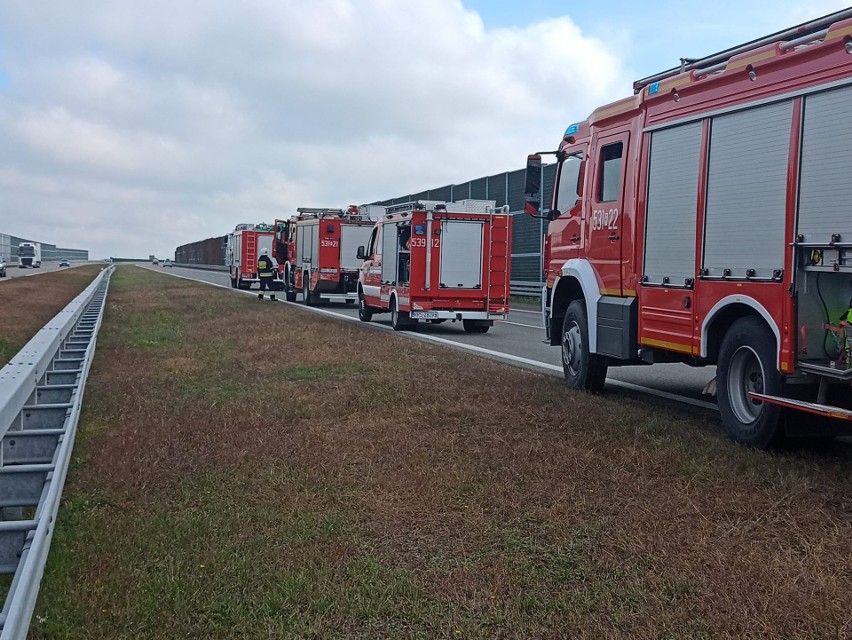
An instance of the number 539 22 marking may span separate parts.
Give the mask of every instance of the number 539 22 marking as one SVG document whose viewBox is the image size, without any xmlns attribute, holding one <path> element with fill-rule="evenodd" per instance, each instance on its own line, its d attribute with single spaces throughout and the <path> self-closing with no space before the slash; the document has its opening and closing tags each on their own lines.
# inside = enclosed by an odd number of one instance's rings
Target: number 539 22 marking
<svg viewBox="0 0 852 640">
<path fill-rule="evenodd" d="M 617 208 L 606 210 L 592 210 L 591 224 L 592 230 L 593 231 L 604 229 L 611 230 L 618 230 L 618 222 L 619 212 Z"/>
</svg>

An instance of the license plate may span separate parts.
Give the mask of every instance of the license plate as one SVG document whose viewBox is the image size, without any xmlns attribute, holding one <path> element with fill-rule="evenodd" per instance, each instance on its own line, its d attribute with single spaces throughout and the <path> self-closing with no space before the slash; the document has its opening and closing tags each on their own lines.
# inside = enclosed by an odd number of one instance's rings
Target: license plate
<svg viewBox="0 0 852 640">
<path fill-rule="evenodd" d="M 438 312 L 434 311 L 410 311 L 410 317 L 417 319 L 438 319 Z"/>
</svg>

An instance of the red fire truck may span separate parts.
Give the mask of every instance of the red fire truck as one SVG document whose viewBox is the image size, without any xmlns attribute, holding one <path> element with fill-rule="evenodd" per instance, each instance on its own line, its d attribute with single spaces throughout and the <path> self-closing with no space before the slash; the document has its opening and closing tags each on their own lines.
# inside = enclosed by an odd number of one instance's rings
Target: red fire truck
<svg viewBox="0 0 852 640">
<path fill-rule="evenodd" d="M 227 243 L 226 264 L 229 270 L 230 281 L 233 288 L 248 289 L 255 283 L 259 283 L 259 278 L 257 272 L 257 263 L 260 251 L 265 248 L 272 257 L 272 249 L 274 232 L 272 227 L 264 223 L 256 225 L 250 224 L 243 224 L 237 225 L 233 233 L 229 234 Z M 280 281 L 276 281 L 276 285 L 280 290 Z"/>
<path fill-rule="evenodd" d="M 299 208 L 296 215 L 286 221 L 276 220 L 276 243 L 275 256 L 278 261 L 287 301 L 293 302 L 301 291 L 305 305 L 312 305 L 320 301 L 354 303 L 357 299 L 358 270 L 362 262 L 356 257 L 357 247 L 366 243 L 375 222 L 368 207 L 351 206 L 346 211 L 335 209 Z"/>
<path fill-rule="evenodd" d="M 449 320 L 462 322 L 465 332 L 486 333 L 497 319 L 505 319 L 509 308 L 511 218 L 504 207 L 497 208 L 495 201 L 464 200 L 452 203 L 432 201 L 389 206 L 376 224 L 366 245 L 358 248 L 358 257 L 364 259 L 359 278 L 358 293 L 360 319 L 369 323 L 374 313 L 390 312 L 392 328 L 399 330 L 415 325 L 420 320 L 437 323 Z"/>
<path fill-rule="evenodd" d="M 851 418 L 852 265 L 852 10 L 846 10 L 635 82 L 635 95 L 595 110 L 586 121 L 569 126 L 558 148 L 553 199 L 543 216 L 550 220 L 544 251 L 546 286 L 543 292 L 543 315 L 550 344 L 561 345 L 565 378 L 572 388 L 600 390 L 609 366 L 664 362 L 715 365 L 719 408 L 726 432 L 736 441 L 762 447 L 790 435 L 838 435 Z M 527 175 L 528 213 L 537 214 L 541 175 L 541 154 L 529 157 Z"/>
</svg>

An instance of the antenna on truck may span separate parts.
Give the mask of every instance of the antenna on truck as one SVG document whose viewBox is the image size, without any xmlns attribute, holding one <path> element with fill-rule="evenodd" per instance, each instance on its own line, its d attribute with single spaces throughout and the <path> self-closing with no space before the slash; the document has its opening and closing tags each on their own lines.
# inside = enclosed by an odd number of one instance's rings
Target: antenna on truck
<svg viewBox="0 0 852 640">
<path fill-rule="evenodd" d="M 702 58 L 680 58 L 681 65 L 660 73 L 635 81 L 633 85 L 634 94 L 639 93 L 645 86 L 693 69 L 696 76 L 702 75 L 723 69 L 731 58 L 742 53 L 770 44 L 783 41 L 782 49 L 786 50 L 823 37 L 833 23 L 852 17 L 852 7 L 816 19 L 745 43 Z"/>
</svg>

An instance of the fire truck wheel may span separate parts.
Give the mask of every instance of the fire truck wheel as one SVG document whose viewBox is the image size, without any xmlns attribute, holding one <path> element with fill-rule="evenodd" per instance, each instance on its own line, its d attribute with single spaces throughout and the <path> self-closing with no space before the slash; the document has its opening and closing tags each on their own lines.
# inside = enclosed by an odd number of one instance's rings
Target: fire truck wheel
<svg viewBox="0 0 852 640">
<path fill-rule="evenodd" d="M 487 333 L 491 326 L 490 321 L 467 320 L 463 320 L 463 328 L 465 332 L 481 334 Z"/>
<path fill-rule="evenodd" d="M 717 391 L 719 408 L 725 430 L 730 438 L 736 442 L 759 448 L 765 448 L 778 442 L 783 434 L 780 426 L 781 406 L 752 400 L 748 394 L 754 392 L 777 396 L 783 394 L 783 377 L 775 365 L 776 353 L 776 340 L 764 322 L 757 318 L 751 317 L 741 319 L 734 323 L 725 335 L 720 348 L 717 370 Z"/>
<path fill-rule="evenodd" d="M 394 331 L 399 331 L 407 329 L 413 324 L 411 320 L 408 312 L 399 311 L 397 298 L 394 296 L 391 311 L 391 325 Z"/>
<path fill-rule="evenodd" d="M 604 358 L 596 354 L 591 354 L 589 350 L 588 325 L 587 314 L 584 301 L 576 300 L 569 304 L 564 319 L 561 340 L 561 345 L 564 375 L 567 383 L 572 388 L 595 392 L 601 391 L 605 382 L 607 370 L 607 363 Z"/>
<path fill-rule="evenodd" d="M 294 281 L 293 268 L 291 267 L 285 269 L 283 277 L 284 277 L 284 283 L 285 297 L 288 302 L 296 302 L 297 297 L 297 293 L 294 286 Z"/>
<path fill-rule="evenodd" d="M 359 320 L 363 322 L 368 322 L 372 321 L 373 311 L 367 306 L 363 293 L 359 292 L 358 308 L 358 312 Z"/>
<path fill-rule="evenodd" d="M 303 286 L 302 290 L 303 298 L 303 303 L 307 306 L 312 306 L 315 304 L 315 300 L 313 296 L 310 291 L 309 286 L 308 279 L 303 277 Z"/>
</svg>

